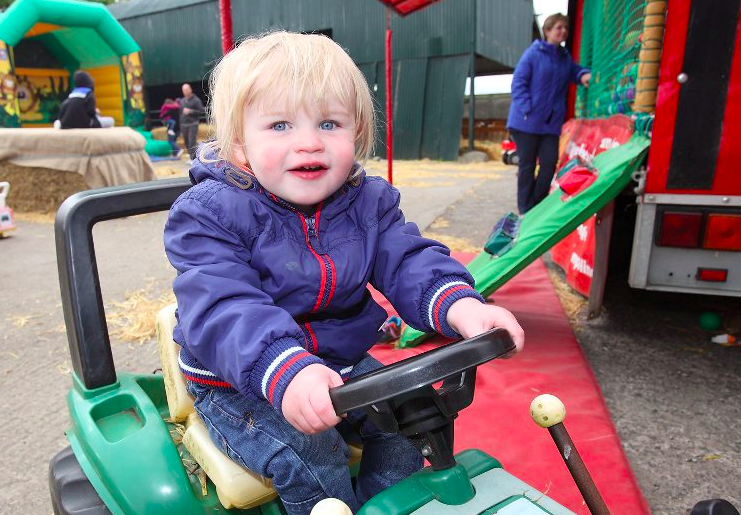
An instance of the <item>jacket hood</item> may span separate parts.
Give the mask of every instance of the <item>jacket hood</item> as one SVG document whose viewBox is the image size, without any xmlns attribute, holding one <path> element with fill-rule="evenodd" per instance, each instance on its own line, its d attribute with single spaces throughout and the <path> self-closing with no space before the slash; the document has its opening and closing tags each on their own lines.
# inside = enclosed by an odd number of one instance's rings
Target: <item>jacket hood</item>
<svg viewBox="0 0 741 515">
<path fill-rule="evenodd" d="M 196 157 L 192 162 L 189 174 L 191 183 L 195 185 L 208 179 L 213 179 L 222 182 L 227 182 L 225 173 L 227 169 L 233 168 L 228 162 L 219 159 L 213 151 L 205 150 L 201 144 L 196 153 Z M 205 154 L 205 162 L 201 160 L 202 154 Z M 212 158 L 214 161 L 210 161 Z"/>
<path fill-rule="evenodd" d="M 191 183 L 195 185 L 209 179 L 232 185 L 244 190 L 253 190 L 260 197 L 262 202 L 274 206 L 278 209 L 296 209 L 290 203 L 271 194 L 261 186 L 255 177 L 248 172 L 241 169 L 222 159 L 218 158 L 212 149 L 204 149 L 202 144 L 196 153 L 196 157 L 193 161 L 189 174 Z M 365 178 L 366 172 L 362 169 L 357 179 L 347 183 L 331 196 L 323 202 L 322 216 L 330 218 L 334 215 L 345 210 L 357 195 Z M 360 168 L 360 164 L 356 163 L 354 168 Z M 202 154 L 206 162 L 201 160 Z"/>
<path fill-rule="evenodd" d="M 79 70 L 74 73 L 73 77 L 73 81 L 76 88 L 84 87 L 94 89 L 94 81 L 92 77 L 86 71 Z"/>
</svg>

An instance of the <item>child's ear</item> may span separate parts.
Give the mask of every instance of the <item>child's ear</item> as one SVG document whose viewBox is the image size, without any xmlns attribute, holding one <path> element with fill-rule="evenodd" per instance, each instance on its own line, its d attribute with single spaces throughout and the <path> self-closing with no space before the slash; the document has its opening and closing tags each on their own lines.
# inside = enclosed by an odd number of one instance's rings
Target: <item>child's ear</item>
<svg viewBox="0 0 741 515">
<path fill-rule="evenodd" d="M 235 140 L 232 144 L 232 152 L 234 157 L 238 162 L 239 164 L 243 165 L 247 165 L 247 160 L 243 144 Z"/>
</svg>

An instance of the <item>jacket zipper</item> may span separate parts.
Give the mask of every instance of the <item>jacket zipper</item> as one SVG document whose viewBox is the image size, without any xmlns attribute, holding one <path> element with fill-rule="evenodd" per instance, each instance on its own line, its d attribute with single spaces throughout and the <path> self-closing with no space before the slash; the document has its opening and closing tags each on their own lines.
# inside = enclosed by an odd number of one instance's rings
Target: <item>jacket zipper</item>
<svg viewBox="0 0 741 515">
<path fill-rule="evenodd" d="M 316 214 L 308 217 L 297 211 L 296 212 L 302 220 L 302 224 L 305 228 L 306 242 L 308 247 L 319 263 L 321 268 L 321 284 L 315 305 L 312 309 L 312 313 L 327 308 L 333 295 L 335 283 L 335 272 L 333 264 L 330 258 L 325 254 L 321 254 L 316 251 L 312 241 L 318 241 L 318 228 L 317 219 L 321 209 L 321 203 L 317 210 Z"/>
<path fill-rule="evenodd" d="M 313 240 L 318 242 L 318 231 L 320 215 L 323 203 L 320 203 L 314 215 L 307 217 L 293 206 L 272 194 L 269 193 L 270 198 L 275 202 L 293 212 L 299 217 L 304 231 L 306 244 L 310 251 L 317 260 L 320 266 L 320 286 L 316 302 L 310 313 L 314 313 L 329 306 L 334 293 L 336 276 L 334 264 L 327 254 L 321 254 L 317 252 L 311 242 Z M 308 325 L 308 321 L 304 324 Z"/>
</svg>

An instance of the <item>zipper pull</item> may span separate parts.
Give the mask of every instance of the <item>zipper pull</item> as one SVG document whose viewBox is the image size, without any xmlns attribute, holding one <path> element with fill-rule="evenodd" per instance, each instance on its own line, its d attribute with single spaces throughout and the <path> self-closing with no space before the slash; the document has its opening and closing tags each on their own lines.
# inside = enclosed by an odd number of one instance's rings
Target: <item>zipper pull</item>
<svg viewBox="0 0 741 515">
<path fill-rule="evenodd" d="M 310 217 L 306 217 L 307 228 L 309 236 L 313 238 L 314 237 L 316 236 L 315 227 L 315 220 L 314 216 L 308 216 Z"/>
</svg>

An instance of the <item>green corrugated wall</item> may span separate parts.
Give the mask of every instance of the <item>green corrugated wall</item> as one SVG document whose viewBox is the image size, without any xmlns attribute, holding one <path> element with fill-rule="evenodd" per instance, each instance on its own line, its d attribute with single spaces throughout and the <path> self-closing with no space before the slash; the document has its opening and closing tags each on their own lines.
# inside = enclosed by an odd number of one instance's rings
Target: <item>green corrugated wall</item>
<svg viewBox="0 0 741 515">
<path fill-rule="evenodd" d="M 211 0 L 202 3 L 130 18 L 119 19 L 120 23 L 141 47 L 143 63 L 145 85 L 180 83 L 187 81 L 197 81 L 205 77 L 221 54 L 218 2 Z M 143 3 L 139 0 L 126 3 Z M 110 9 L 115 16 L 115 9 Z"/>
<path fill-rule="evenodd" d="M 476 14 L 476 50 L 478 54 L 513 68 L 526 48 L 532 43 L 532 33 L 531 29 L 534 15 L 532 1 L 512 0 L 476 0 L 477 9 Z"/>
<path fill-rule="evenodd" d="M 532 15 L 532 0 L 445 0 L 404 18 L 392 14 L 394 68 L 394 157 L 407 159 L 422 158 L 452 160 L 457 158 L 460 139 L 464 87 L 474 43 L 479 56 L 500 61 L 503 67 L 512 68 L 530 42 Z M 376 97 L 379 122 L 376 153 L 385 157 L 385 80 L 384 57 L 385 13 L 383 5 L 375 0 L 232 0 L 234 38 L 276 28 L 300 32 L 331 30 L 333 39 L 346 49 L 363 71 Z M 120 22 L 142 48 L 146 85 L 173 84 L 204 79 L 220 55 L 220 33 L 217 0 L 189 0 L 188 5 L 175 8 L 175 0 L 135 0 L 109 8 L 115 17 L 121 11 Z"/>
</svg>

